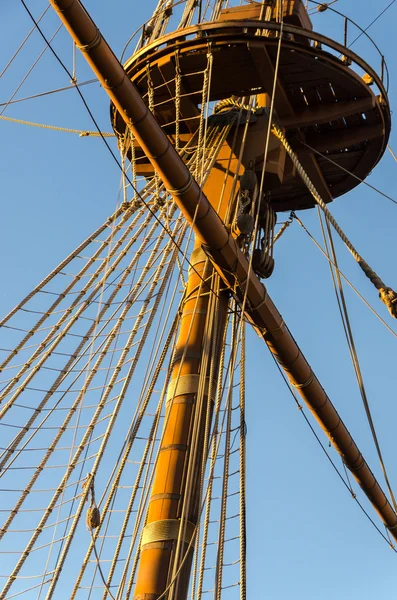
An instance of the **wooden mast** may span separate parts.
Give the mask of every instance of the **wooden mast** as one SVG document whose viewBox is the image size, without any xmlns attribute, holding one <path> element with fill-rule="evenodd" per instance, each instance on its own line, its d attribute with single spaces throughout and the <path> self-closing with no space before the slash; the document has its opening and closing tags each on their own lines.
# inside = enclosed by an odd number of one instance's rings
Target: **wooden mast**
<svg viewBox="0 0 397 600">
<path fill-rule="evenodd" d="M 144 530 L 142 535 L 140 561 L 134 596 L 134 600 L 155 600 L 168 588 L 174 588 L 170 596 L 181 600 L 187 598 L 196 530 L 200 522 L 201 496 L 201 477 L 207 459 L 206 450 L 208 441 L 205 437 L 207 413 L 212 411 L 216 381 L 210 381 L 210 370 L 208 365 L 212 364 L 212 376 L 217 375 L 221 350 L 224 339 L 229 293 L 217 290 L 218 275 L 197 240 L 190 261 L 190 266 L 186 289 L 186 298 L 181 317 L 181 326 L 176 346 L 172 375 L 168 389 L 165 421 Z M 203 191 L 218 209 L 219 216 L 225 219 L 229 206 L 229 200 L 233 185 L 234 173 L 238 168 L 238 160 L 234 156 L 223 194 L 224 172 L 214 169 Z M 215 322 L 209 328 L 210 306 L 214 291 L 219 296 L 216 300 Z M 205 383 L 202 390 L 203 402 L 198 403 L 200 376 L 205 369 Z M 194 449 L 192 444 L 194 422 L 198 426 Z M 176 551 L 179 537 L 182 538 L 180 552 Z M 209 337 L 209 349 L 204 346 Z M 187 477 L 190 466 L 191 478 Z"/>
</svg>

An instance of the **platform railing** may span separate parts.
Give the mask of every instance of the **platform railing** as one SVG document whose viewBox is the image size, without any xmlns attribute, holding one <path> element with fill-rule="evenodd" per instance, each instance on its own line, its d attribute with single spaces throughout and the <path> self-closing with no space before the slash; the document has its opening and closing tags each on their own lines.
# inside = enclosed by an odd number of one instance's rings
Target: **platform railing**
<svg viewBox="0 0 397 600">
<path fill-rule="evenodd" d="M 364 38 L 367 46 L 360 48 L 360 56 L 370 65 L 380 78 L 386 92 L 389 88 L 389 70 L 383 53 L 368 32 L 352 19 L 326 3 L 313 0 L 307 0 L 309 16 L 324 14 L 337 18 L 332 24 L 327 18 L 323 22 L 315 20 L 312 27 L 319 33 L 325 32 L 329 38 L 330 27 L 335 38 L 344 48 L 349 49 L 360 39 Z M 155 19 L 163 22 L 161 37 L 181 28 L 181 18 L 188 4 L 192 5 L 193 15 L 187 26 L 188 30 L 192 26 L 211 22 L 208 18 L 209 12 L 203 9 L 210 3 L 203 0 L 174 0 L 167 0 L 159 9 L 156 14 Z M 136 30 L 126 44 L 120 59 L 122 63 L 126 56 L 133 54 L 154 41 L 150 34 L 150 30 L 153 23 L 153 16 Z M 228 7 L 241 5 L 241 0 L 232 0 L 227 3 Z M 342 55 L 347 57 L 347 52 Z"/>
<path fill-rule="evenodd" d="M 376 71 L 380 78 L 387 92 L 389 88 L 389 72 L 384 55 L 381 50 L 372 37 L 368 34 L 367 29 L 363 29 L 358 23 L 341 12 L 328 5 L 324 10 L 326 4 L 315 0 L 308 0 L 309 12 L 310 16 L 320 13 L 331 13 L 336 16 L 335 29 L 337 34 L 339 33 L 340 37 L 338 41 L 349 50 L 359 39 L 363 38 L 367 43 L 367 47 L 360 48 L 360 54 Z M 378 67 L 374 68 L 375 60 L 372 58 L 375 53 Z M 324 28 L 317 27 L 316 21 L 314 24 L 316 30 L 320 31 Z M 312 5 L 312 10 L 309 9 Z"/>
</svg>

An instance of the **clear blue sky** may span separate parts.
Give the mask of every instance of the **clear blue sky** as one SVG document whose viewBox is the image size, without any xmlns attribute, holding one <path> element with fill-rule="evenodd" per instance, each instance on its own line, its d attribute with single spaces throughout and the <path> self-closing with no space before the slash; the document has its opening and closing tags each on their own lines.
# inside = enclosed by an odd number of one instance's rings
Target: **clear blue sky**
<svg viewBox="0 0 397 600">
<path fill-rule="evenodd" d="M 336 476 L 294 404 L 263 343 L 252 333 L 248 347 L 248 546 L 249 600 L 260 598 L 310 600 L 384 599 L 394 598 L 397 557 L 375 531 Z M 4 314 L 113 211 L 118 193 L 119 172 L 102 141 L 0 122 L 1 159 L 0 164 L 1 205 L 0 238 L 0 314 Z M 327 263 L 296 223 L 291 226 L 277 247 L 275 273 L 266 285 L 286 321 L 380 481 L 381 476 L 342 331 Z M 392 483 L 397 490 L 396 437 L 396 340 L 350 291 L 346 290 L 354 334 L 377 430 Z M 330 209 L 367 260 L 391 287 L 397 288 L 395 238 L 397 207 L 362 185 L 346 197 L 338 199 Z M 117 55 L 132 32 L 150 16 L 156 1 L 116 0 L 108 2 L 86 1 L 86 6 Z M 78 129 L 93 129 L 92 123 L 74 90 L 10 106 L 4 115 Z M 19 2 L 10 0 L 0 3 L 0 71 L 32 25 Z M 397 82 L 396 37 L 397 3 L 368 31 L 382 49 L 390 68 L 390 107 L 397 107 Z M 69 84 L 67 76 L 48 52 L 18 93 L 19 98 Z M 26 70 L 26 66 L 42 47 L 42 42 L 36 33 L 0 83 L 0 102 L 6 101 Z M 338 243 L 340 267 L 396 331 L 396 328 L 349 253 Z M 366 27 L 388 2 L 339 0 L 334 6 Z M 388 154 L 371 175 L 369 181 L 397 200 L 397 165 Z M 97 84 L 83 88 L 83 92 L 103 130 L 109 131 L 109 101 Z M 342 29 L 327 12 L 313 16 L 314 28 L 341 41 Z M 54 42 L 54 47 L 70 68 L 72 63 L 72 42 L 64 30 Z M 369 61 L 376 59 L 368 44 L 361 39 L 353 47 Z M 315 211 L 301 215 L 306 225 L 320 238 Z M 93 77 L 82 58 L 78 56 L 77 75 L 80 81 Z M 49 13 L 42 26 L 49 36 L 57 25 L 57 15 Z M 47 5 L 45 0 L 30 0 L 29 6 L 37 17 Z M 390 145 L 397 150 L 397 136 L 392 134 Z M 359 499 L 369 508 L 362 494 Z M 371 516 L 378 519 L 370 507 Z"/>
</svg>

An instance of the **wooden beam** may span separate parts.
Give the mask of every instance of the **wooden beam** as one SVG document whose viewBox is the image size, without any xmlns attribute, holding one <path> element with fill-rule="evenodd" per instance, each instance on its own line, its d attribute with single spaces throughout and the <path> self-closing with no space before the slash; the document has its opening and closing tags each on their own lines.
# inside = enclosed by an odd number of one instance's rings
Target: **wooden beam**
<svg viewBox="0 0 397 600">
<path fill-rule="evenodd" d="M 262 85 L 266 93 L 271 97 L 274 83 L 275 68 L 266 48 L 259 42 L 253 42 L 249 41 L 247 45 Z M 287 117 L 291 118 L 294 114 L 294 109 L 278 76 L 276 85 L 275 102 L 275 109 L 279 118 Z"/>
<path fill-rule="evenodd" d="M 305 127 L 337 120 L 357 114 L 364 113 L 374 108 L 376 104 L 375 96 L 370 96 L 360 99 L 323 104 L 313 107 L 309 107 L 303 111 L 298 112 L 293 115 L 287 115 L 280 119 L 280 124 L 287 129 Z"/>
<path fill-rule="evenodd" d="M 303 151 L 297 151 L 298 158 L 304 169 L 322 198 L 324 202 L 329 203 L 333 201 L 333 197 L 314 153 Z M 315 201 L 313 198 L 313 202 L 315 205 Z"/>
<path fill-rule="evenodd" d="M 308 135 L 306 138 L 306 143 L 313 148 L 320 152 L 336 150 L 343 148 L 348 148 L 357 144 L 380 137 L 384 134 L 384 127 L 383 123 L 379 123 L 379 124 L 363 126 L 338 130 L 327 133 Z"/>
</svg>

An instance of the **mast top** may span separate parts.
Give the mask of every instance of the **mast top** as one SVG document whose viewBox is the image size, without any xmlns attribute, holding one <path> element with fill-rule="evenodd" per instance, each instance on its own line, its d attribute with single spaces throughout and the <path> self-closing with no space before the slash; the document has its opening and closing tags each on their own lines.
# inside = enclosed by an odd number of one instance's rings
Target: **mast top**
<svg viewBox="0 0 397 600">
<path fill-rule="evenodd" d="M 188 143 L 197 127 L 209 52 L 211 56 L 211 79 L 208 91 L 209 113 L 219 102 L 232 97 L 236 99 L 236 106 L 245 99 L 264 96 L 268 100 L 257 102 L 258 116 L 270 103 L 270 98 L 275 90 L 274 115 L 319 193 L 327 203 L 354 188 L 372 171 L 386 149 L 391 127 L 390 109 L 384 80 L 387 73 L 382 57 L 380 73 L 349 48 L 345 30 L 343 45 L 313 30 L 310 18 L 302 0 L 291 0 L 283 3 L 283 15 L 276 2 L 248 3 L 223 9 L 223 2 L 217 2 L 211 13 L 200 13 L 200 3 L 186 1 L 183 5 L 160 2 L 149 24 L 143 26 L 139 48 L 125 64 L 126 71 L 147 103 L 151 103 L 155 116 L 173 143 L 175 139 L 176 108 L 178 104 L 181 146 Z M 277 158 L 278 178 L 269 191 L 269 200 L 275 211 L 288 211 L 314 207 L 313 199 L 289 159 L 281 149 Z M 140 175 L 152 176 L 153 170 L 138 145 L 134 150 Z M 116 134 L 122 137 L 125 132 L 124 121 L 112 106 L 112 123 Z M 254 158 L 256 172 L 262 169 L 261 156 Z"/>
</svg>

